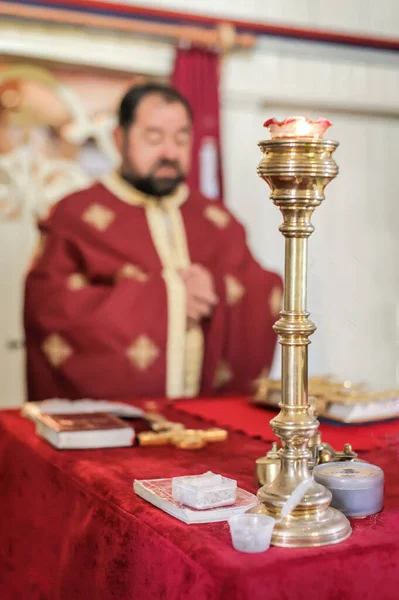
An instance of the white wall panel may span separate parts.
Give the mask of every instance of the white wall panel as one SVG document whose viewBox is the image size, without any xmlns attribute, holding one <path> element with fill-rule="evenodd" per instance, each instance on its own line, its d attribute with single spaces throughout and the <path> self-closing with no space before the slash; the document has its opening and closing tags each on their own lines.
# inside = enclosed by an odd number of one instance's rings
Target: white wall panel
<svg viewBox="0 0 399 600">
<path fill-rule="evenodd" d="M 252 53 L 243 52 L 235 54 L 225 62 L 223 90 L 226 95 L 258 99 L 265 96 L 279 103 L 291 103 L 294 99 L 297 104 L 311 104 L 325 107 L 395 113 L 399 113 L 399 88 L 398 84 L 399 56 L 388 54 L 379 62 L 368 60 L 376 53 L 364 51 L 361 55 L 358 51 L 335 54 L 335 50 L 318 54 L 319 44 L 300 44 L 280 42 L 272 44 L 264 43 Z M 313 57 L 309 52 L 309 47 L 313 47 Z"/>
<path fill-rule="evenodd" d="M 37 233 L 30 217 L 26 213 L 16 221 L 0 221 L 0 345 L 0 407 L 19 406 L 25 399 L 26 390 L 25 383 L 25 355 L 23 345 L 23 330 L 22 325 L 23 303 L 23 280 L 37 240 Z"/>
<path fill-rule="evenodd" d="M 108 0 L 118 5 L 122 3 L 160 9 L 188 12 L 195 12 L 199 14 L 287 25 L 334 30 L 347 33 L 352 32 L 361 35 L 378 35 L 397 38 L 399 30 L 399 3 L 395 0 L 250 0 L 243 1 L 235 0 L 191 0 L 188 6 L 187 0 L 142 0 L 138 3 L 134 0 Z"/>
<path fill-rule="evenodd" d="M 82 30 L 68 26 L 60 28 L 49 27 L 36 24 L 4 22 L 0 26 L 0 55 L 20 56 L 64 62 L 81 65 L 88 65 L 137 73 L 145 73 L 149 75 L 161 76 L 169 74 L 174 55 L 174 48 L 170 43 L 123 34 L 108 32 L 92 31 Z M 57 44 L 53 43 L 56 35 Z"/>
<path fill-rule="evenodd" d="M 396 335 L 396 317 L 397 293 L 395 289 L 397 274 L 397 241 L 398 211 L 396 202 L 395 155 L 396 140 L 399 133 L 399 121 L 395 119 L 329 113 L 322 113 L 333 121 L 330 137 L 341 142 L 335 157 L 341 169 L 338 178 L 327 187 L 326 200 L 315 212 L 313 220 L 316 230 L 309 240 L 309 288 L 308 307 L 318 328 L 310 347 L 310 374 L 329 373 L 380 387 L 395 385 L 397 364 Z M 225 104 L 224 123 L 225 162 L 228 200 L 234 212 L 246 223 L 251 247 L 263 264 L 282 273 L 284 258 L 283 238 L 277 229 L 281 221 L 281 214 L 268 198 L 268 186 L 257 177 L 254 169 L 261 158 L 255 141 L 267 136 L 261 126 L 265 119 L 278 113 L 287 115 L 298 114 L 297 106 L 276 106 L 270 105 L 247 112 L 246 108 Z M 278 374 L 279 366 L 275 364 L 274 375 Z M 316 115 L 309 109 L 305 114 Z"/>
</svg>

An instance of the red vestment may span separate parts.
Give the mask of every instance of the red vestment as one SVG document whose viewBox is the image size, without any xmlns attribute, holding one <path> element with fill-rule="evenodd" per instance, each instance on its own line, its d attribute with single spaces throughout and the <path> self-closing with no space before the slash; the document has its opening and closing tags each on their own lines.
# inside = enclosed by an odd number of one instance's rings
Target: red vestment
<svg viewBox="0 0 399 600">
<path fill-rule="evenodd" d="M 115 175 L 87 189 L 75 193 L 58 203 L 47 220 L 41 223 L 42 245 L 26 281 L 25 312 L 29 400 L 38 400 L 53 397 L 69 398 L 178 397 L 225 392 L 250 392 L 250 383 L 271 366 L 276 339 L 272 326 L 277 317 L 281 302 L 282 282 L 277 274 L 262 269 L 251 256 L 245 241 L 244 229 L 224 207 L 206 200 L 199 194 L 182 185 L 175 194 L 160 201 L 143 195 Z M 178 269 L 187 267 L 191 263 L 200 263 L 212 273 L 219 302 L 211 318 L 187 331 L 185 291 Z"/>
</svg>

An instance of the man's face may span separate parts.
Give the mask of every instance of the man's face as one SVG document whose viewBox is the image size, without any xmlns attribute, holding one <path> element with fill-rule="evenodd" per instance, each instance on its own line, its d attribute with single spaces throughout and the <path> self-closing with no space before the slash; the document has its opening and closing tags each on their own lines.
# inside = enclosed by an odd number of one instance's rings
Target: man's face
<svg viewBox="0 0 399 600">
<path fill-rule="evenodd" d="M 192 134 L 192 125 L 186 109 L 180 102 L 166 102 L 159 94 L 152 94 L 143 98 L 137 109 L 135 120 L 125 132 L 119 128 L 116 135 L 117 144 L 122 156 L 122 164 L 121 173 L 124 178 L 140 190 L 148 194 L 159 196 L 171 194 L 185 178 L 190 166 Z"/>
</svg>

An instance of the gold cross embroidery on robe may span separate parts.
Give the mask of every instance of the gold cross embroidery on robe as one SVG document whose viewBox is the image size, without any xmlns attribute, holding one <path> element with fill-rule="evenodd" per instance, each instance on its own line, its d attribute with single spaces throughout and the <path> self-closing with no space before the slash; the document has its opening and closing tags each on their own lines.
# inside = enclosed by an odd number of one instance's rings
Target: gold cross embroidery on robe
<svg viewBox="0 0 399 600">
<path fill-rule="evenodd" d="M 274 287 L 271 291 L 269 297 L 269 307 L 272 315 L 276 317 L 278 316 L 280 311 L 282 307 L 282 298 L 283 294 L 281 289 L 278 287 Z"/>
<path fill-rule="evenodd" d="M 112 222 L 115 218 L 115 212 L 97 203 L 94 203 L 89 206 L 82 215 L 82 219 L 89 224 L 101 232 L 106 231 Z"/>
<path fill-rule="evenodd" d="M 220 229 L 224 229 L 228 224 L 230 220 L 230 216 L 224 211 L 216 206 L 211 205 L 206 208 L 204 212 L 204 216 L 216 226 Z"/>
<path fill-rule="evenodd" d="M 67 285 L 68 289 L 75 291 L 80 290 L 84 288 L 88 285 L 89 281 L 88 280 L 83 274 L 79 273 L 74 273 L 70 275 L 69 276 L 67 280 Z"/>
<path fill-rule="evenodd" d="M 117 280 L 124 278 L 133 279 L 137 281 L 142 282 L 148 281 L 149 277 L 139 266 L 129 263 L 125 263 L 119 270 L 116 275 Z"/>
<path fill-rule="evenodd" d="M 231 381 L 233 377 L 233 374 L 231 369 L 227 362 L 222 360 L 217 366 L 214 377 L 213 386 L 215 389 L 219 389 Z"/>
<path fill-rule="evenodd" d="M 126 352 L 127 356 L 131 361 L 139 370 L 143 371 L 149 368 L 153 364 L 160 354 L 160 351 L 158 347 L 150 338 L 145 335 L 141 335 L 130 345 Z"/>
<path fill-rule="evenodd" d="M 42 350 L 46 356 L 50 364 L 54 367 L 59 367 L 74 353 L 71 347 L 61 335 L 53 333 L 49 335 L 44 341 L 42 345 Z"/>
<path fill-rule="evenodd" d="M 224 278 L 226 289 L 226 299 L 228 305 L 233 305 L 237 304 L 241 300 L 245 293 L 245 288 L 234 276 L 230 275 L 226 275 Z"/>
<path fill-rule="evenodd" d="M 32 270 L 35 266 L 43 254 L 45 249 L 47 239 L 47 235 L 45 233 L 41 233 L 40 236 L 37 246 L 33 254 L 28 270 L 28 272 Z"/>
<path fill-rule="evenodd" d="M 254 400 L 265 400 L 267 396 L 268 388 L 269 390 L 269 370 L 265 367 L 260 373 L 258 377 L 253 381 L 254 391 Z"/>
</svg>

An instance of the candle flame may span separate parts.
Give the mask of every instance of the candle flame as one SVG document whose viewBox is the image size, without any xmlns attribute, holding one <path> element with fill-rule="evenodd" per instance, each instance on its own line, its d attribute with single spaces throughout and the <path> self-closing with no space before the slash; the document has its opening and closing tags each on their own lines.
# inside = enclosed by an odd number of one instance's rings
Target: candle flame
<svg viewBox="0 0 399 600">
<path fill-rule="evenodd" d="M 272 139 L 279 138 L 303 138 L 322 139 L 323 135 L 327 128 L 331 126 L 331 122 L 323 118 L 312 120 L 302 116 L 292 116 L 280 121 L 274 118 L 267 120 L 263 125 L 269 129 Z"/>
</svg>

